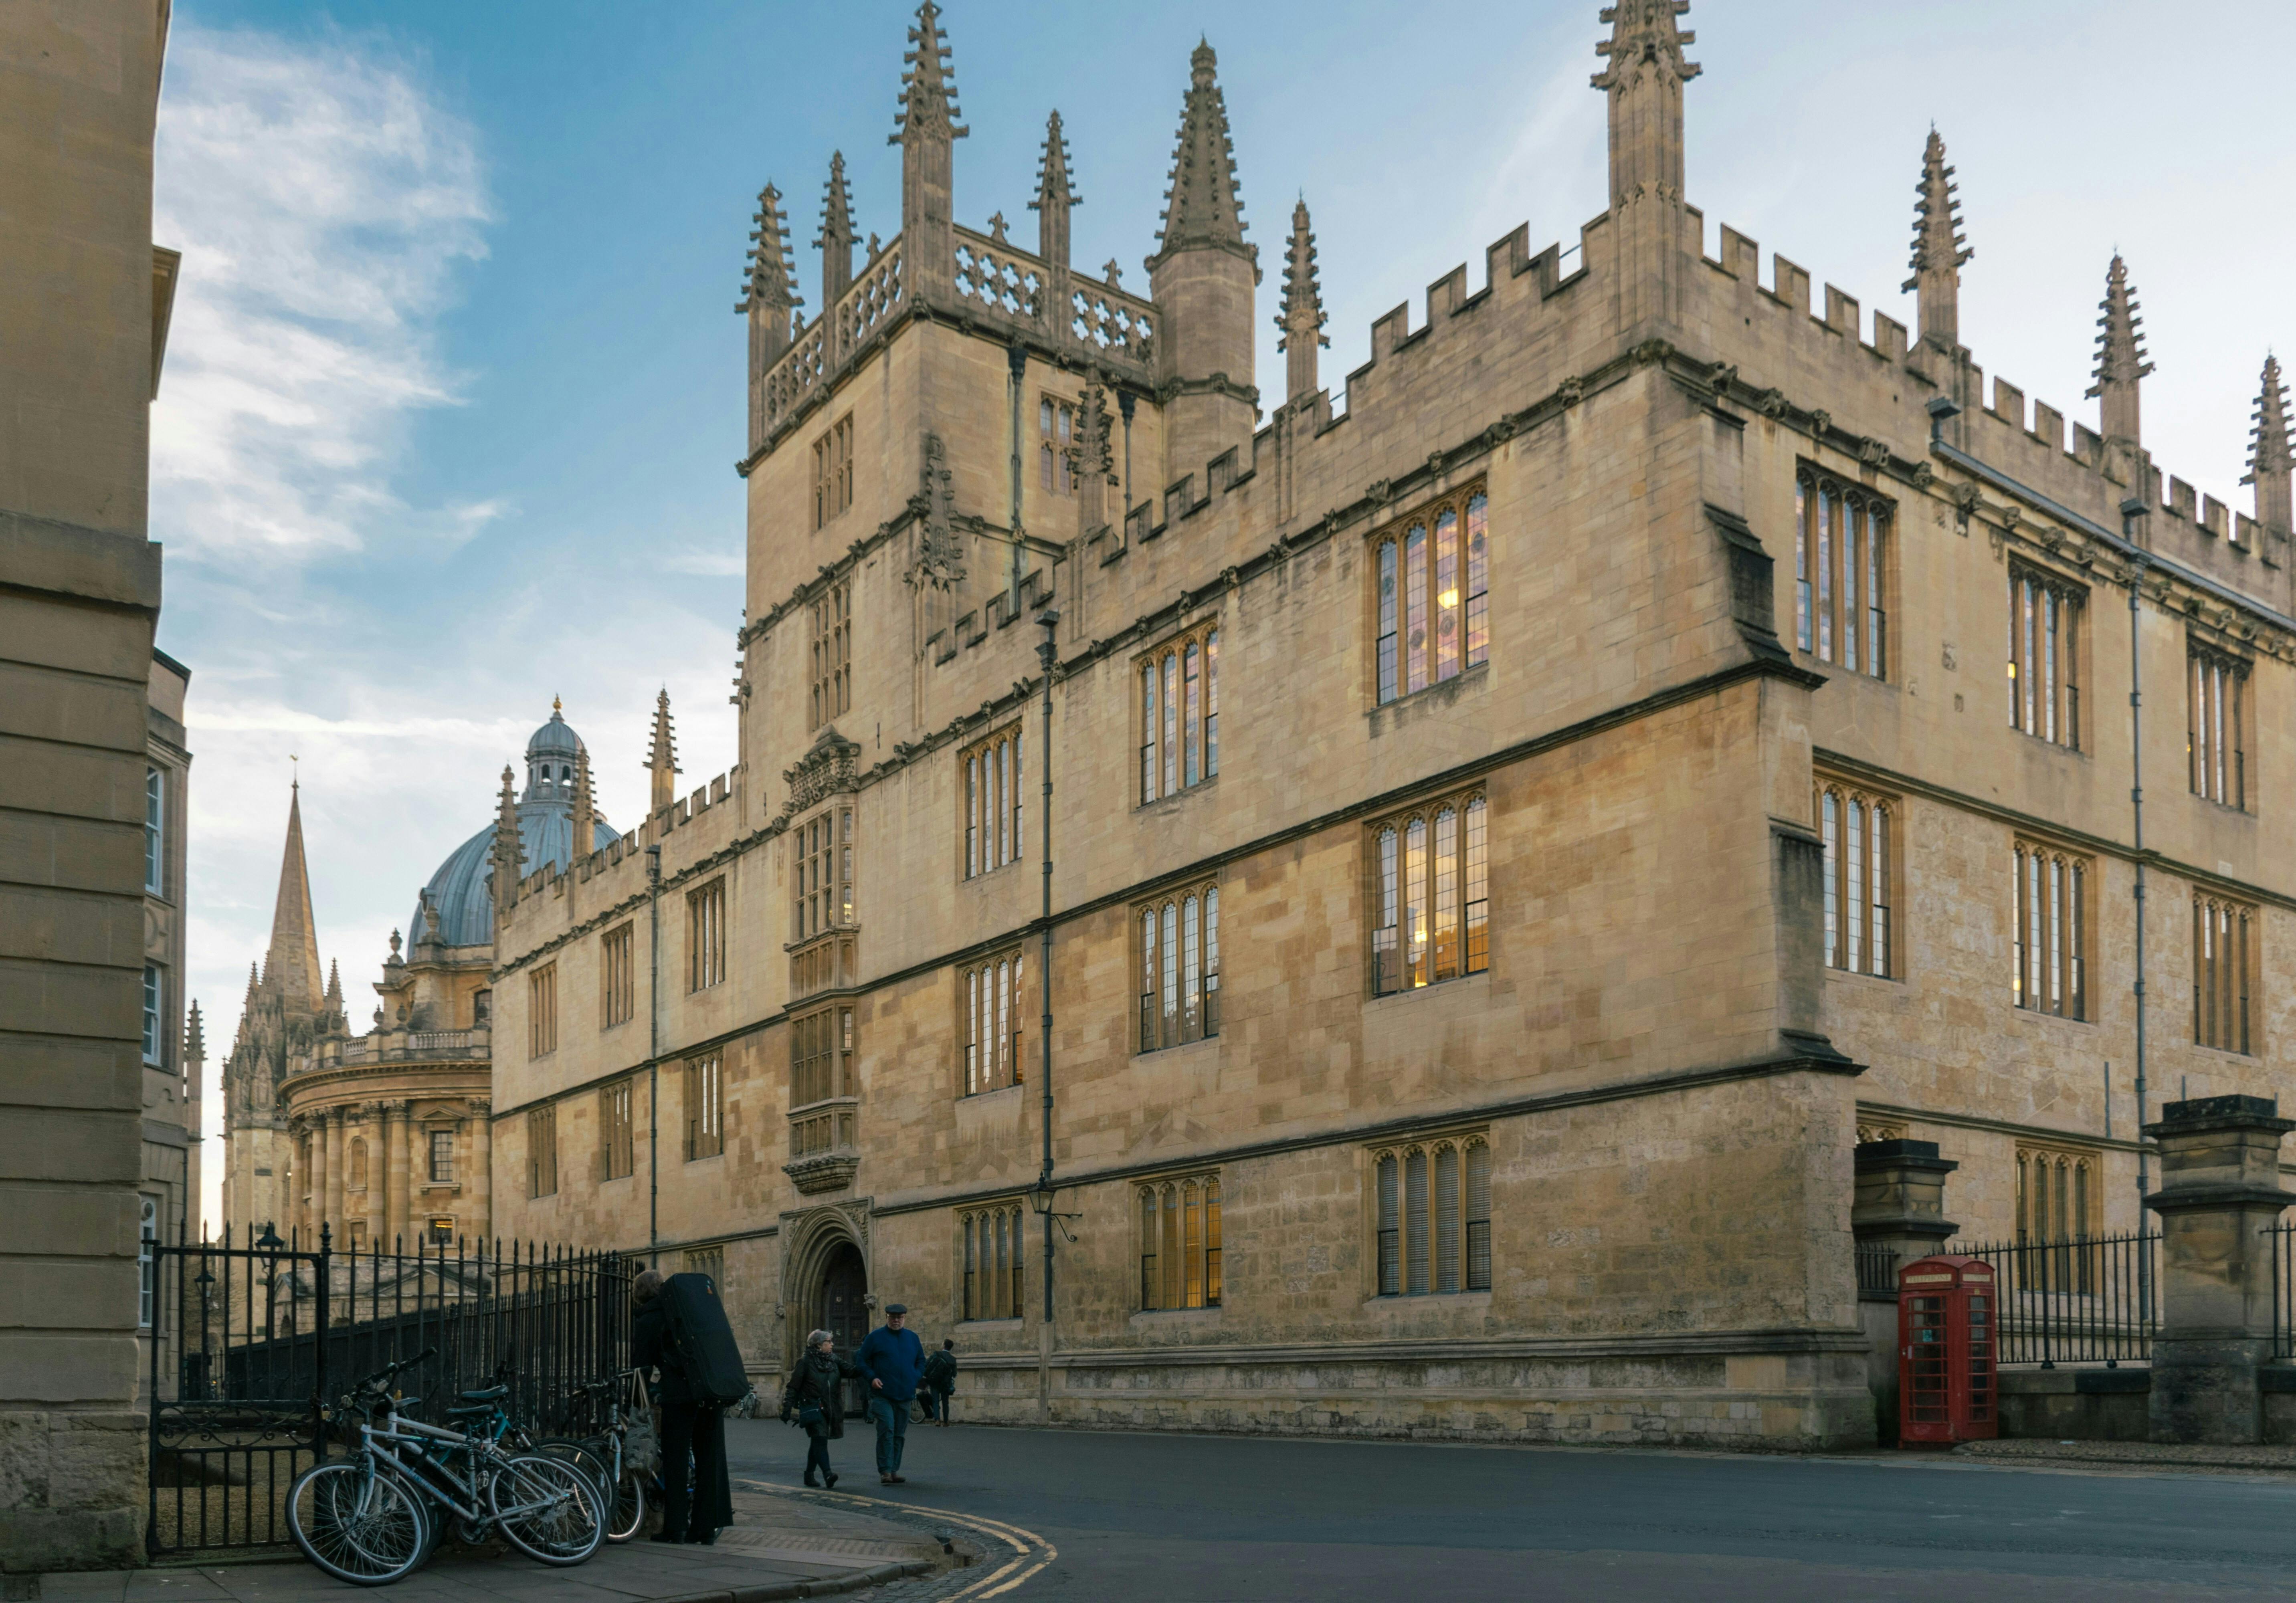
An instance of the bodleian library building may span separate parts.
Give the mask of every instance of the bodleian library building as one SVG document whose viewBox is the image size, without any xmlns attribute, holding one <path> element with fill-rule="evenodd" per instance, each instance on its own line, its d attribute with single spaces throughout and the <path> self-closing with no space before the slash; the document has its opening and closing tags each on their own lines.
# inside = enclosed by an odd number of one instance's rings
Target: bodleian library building
<svg viewBox="0 0 2296 1603">
<path fill-rule="evenodd" d="M 1307 205 L 1263 250 L 1247 230 L 1213 49 L 1189 60 L 1168 194 L 1144 281 L 1070 261 L 1071 157 L 1055 112 L 1044 139 L 1032 244 L 951 215 L 958 87 L 945 19 L 924 0 L 898 85 L 899 231 L 860 243 L 840 158 L 830 160 L 809 318 L 789 241 L 795 201 L 765 187 L 740 304 L 749 342 L 746 593 L 734 769 L 681 796 L 666 705 L 657 716 L 651 814 L 625 835 L 590 822 L 585 764 L 563 856 L 524 843 L 507 784 L 489 846 L 488 988 L 491 1083 L 482 1100 L 494 1232 L 619 1247 L 718 1275 L 761 1385 L 818 1325 L 853 1340 L 887 1301 L 958 1346 L 976 1418 L 1100 1425 L 1803 1447 L 1873 1439 L 1850 1217 L 1860 1142 L 1933 1141 L 1954 1171 L 1947 1208 L 1968 1239 L 2132 1231 L 2144 1215 L 2137 1130 L 2162 1093 L 2277 1095 L 2296 999 L 2291 750 L 2263 738 L 2295 701 L 2288 430 L 2277 367 L 2264 363 L 2246 516 L 2154 465 L 2140 430 L 2145 356 L 2128 267 L 2105 263 L 2092 428 L 1982 373 L 1956 320 L 1967 249 L 1942 140 L 1913 149 L 1912 331 L 1721 225 L 1715 256 L 1683 186 L 1687 47 L 1681 0 L 1620 0 L 1592 79 L 1609 114 L 1609 201 L 1568 250 L 1513 232 L 1381 320 L 1339 400 L 1317 373 L 1324 315 Z M 1264 264 L 1289 380 L 1280 398 L 1252 386 Z"/>
</svg>

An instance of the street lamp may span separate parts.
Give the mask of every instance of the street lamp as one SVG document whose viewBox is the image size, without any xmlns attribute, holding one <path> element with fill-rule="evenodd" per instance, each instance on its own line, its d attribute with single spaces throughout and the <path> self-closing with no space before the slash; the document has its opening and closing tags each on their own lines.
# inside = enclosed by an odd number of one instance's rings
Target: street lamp
<svg viewBox="0 0 2296 1603">
<path fill-rule="evenodd" d="M 1031 1209 L 1039 1218 L 1047 1222 L 1047 1231 L 1053 1220 L 1062 1222 L 1060 1226 L 1062 1235 L 1072 1244 L 1078 1239 L 1064 1222 L 1083 1217 L 1082 1214 L 1060 1211 L 1054 1207 L 1057 1189 L 1048 1174 L 1040 1174 L 1038 1180 L 1027 1194 Z"/>
</svg>

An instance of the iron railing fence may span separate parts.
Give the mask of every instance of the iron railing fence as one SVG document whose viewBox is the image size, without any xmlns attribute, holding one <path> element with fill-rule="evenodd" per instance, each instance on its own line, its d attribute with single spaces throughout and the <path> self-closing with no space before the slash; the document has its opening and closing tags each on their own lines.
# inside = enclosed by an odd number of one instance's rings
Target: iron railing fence
<svg viewBox="0 0 2296 1603">
<path fill-rule="evenodd" d="M 2002 1366 L 2149 1362 L 2159 1321 L 2160 1236 L 2141 1231 L 2134 1233 L 1953 1245 L 1946 1251 L 1982 1259 L 1993 1266 L 1997 1276 L 1998 1362 Z"/>
<path fill-rule="evenodd" d="M 2272 1356 L 2276 1359 L 2296 1359 L 2296 1223 L 2276 1223 L 2265 1230 L 2268 1256 L 2271 1264 Z"/>
<path fill-rule="evenodd" d="M 1857 1244 L 1855 1248 L 1857 1283 L 1859 1293 L 1877 1292 L 1896 1293 L 1898 1288 L 1898 1272 L 1899 1261 L 1898 1249 L 1886 1245 Z"/>
<path fill-rule="evenodd" d="M 455 1392 L 502 1381 L 511 1388 L 502 1406 L 520 1425 L 545 1435 L 570 1423 L 573 1387 L 628 1367 L 633 1261 L 611 1253 L 510 1243 L 416 1241 L 412 1251 L 337 1250 L 325 1229 L 315 1245 L 266 1231 L 260 1241 L 181 1243 L 155 1249 L 155 1294 L 171 1328 L 183 1333 L 173 1373 L 163 1372 L 156 1342 L 151 1374 L 149 1550 L 154 1554 L 273 1545 L 285 1541 L 284 1498 L 296 1476 L 330 1452 L 326 1410 L 361 1377 L 435 1345 L 439 1356 L 402 1374 L 398 1383 L 421 1416 L 439 1424 Z"/>
</svg>

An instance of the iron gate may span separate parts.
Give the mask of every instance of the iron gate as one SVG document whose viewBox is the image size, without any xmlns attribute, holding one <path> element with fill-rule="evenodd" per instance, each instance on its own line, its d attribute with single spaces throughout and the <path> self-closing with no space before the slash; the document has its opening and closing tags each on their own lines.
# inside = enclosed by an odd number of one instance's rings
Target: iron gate
<svg viewBox="0 0 2296 1603">
<path fill-rule="evenodd" d="M 567 1427 L 570 1394 L 579 1383 L 610 1377 L 628 1365 L 633 1262 L 616 1254 L 497 1243 L 416 1244 L 413 1253 L 357 1247 L 339 1253 L 324 1226 L 315 1252 L 266 1230 L 257 1241 L 162 1245 L 153 1250 L 154 1317 L 170 1338 L 152 1343 L 148 1547 L 152 1555 L 269 1545 L 286 1542 L 285 1497 L 295 1478 L 329 1451 L 326 1405 L 360 1377 L 431 1347 L 439 1356 L 400 1378 L 408 1407 L 438 1423 L 455 1390 L 506 1382 L 505 1411 L 539 1435 Z M 170 1373 L 160 1354 L 176 1354 Z"/>
</svg>

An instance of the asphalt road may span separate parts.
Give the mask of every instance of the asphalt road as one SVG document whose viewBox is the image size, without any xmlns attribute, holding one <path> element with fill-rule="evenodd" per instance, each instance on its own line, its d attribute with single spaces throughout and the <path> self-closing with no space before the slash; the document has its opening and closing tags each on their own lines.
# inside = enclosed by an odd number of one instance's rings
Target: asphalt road
<svg viewBox="0 0 2296 1603">
<path fill-rule="evenodd" d="M 2296 1598 L 2296 1478 L 2045 1471 L 1958 1465 L 1916 1454 L 1792 1459 L 1674 1452 L 1316 1441 L 958 1427 L 912 1427 L 905 1488 L 881 1488 L 873 1473 L 872 1432 L 858 1420 L 832 1449 L 845 1491 L 1025 1526 L 1057 1546 L 1058 1559 L 1009 1598 L 1168 1603 L 1447 1597 L 1553 1599 L 2122 1599 Z M 795 1480 L 803 1460 L 802 1436 L 775 1422 L 735 1420 L 727 1428 L 734 1473 Z"/>
</svg>

